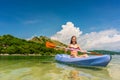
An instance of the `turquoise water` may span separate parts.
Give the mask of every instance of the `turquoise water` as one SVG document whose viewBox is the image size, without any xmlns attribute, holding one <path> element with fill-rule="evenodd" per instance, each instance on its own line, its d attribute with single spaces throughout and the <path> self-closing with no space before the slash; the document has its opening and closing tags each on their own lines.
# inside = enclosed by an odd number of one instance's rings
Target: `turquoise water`
<svg viewBox="0 0 120 80">
<path fill-rule="evenodd" d="M 114 55 L 112 60 L 109 65 L 105 68 L 96 69 L 96 68 L 89 69 L 87 68 L 81 68 L 69 66 L 57 63 L 54 61 L 54 57 L 38 57 L 20 58 L 21 57 L 16 58 L 12 57 L 13 58 L 6 58 L 2 57 L 0 60 L 0 80 L 120 80 L 120 56 L 116 55 Z"/>
</svg>

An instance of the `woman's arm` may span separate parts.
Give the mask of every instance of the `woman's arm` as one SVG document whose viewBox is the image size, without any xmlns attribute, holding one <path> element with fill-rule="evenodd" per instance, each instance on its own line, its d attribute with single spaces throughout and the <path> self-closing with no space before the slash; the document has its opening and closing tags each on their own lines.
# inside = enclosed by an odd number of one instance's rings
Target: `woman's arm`
<svg viewBox="0 0 120 80">
<path fill-rule="evenodd" d="M 86 52 L 86 50 L 83 50 L 80 46 L 79 44 L 78 46 L 81 52 Z"/>
<path fill-rule="evenodd" d="M 68 46 L 64 48 L 64 49 L 66 53 L 69 49 L 70 47 L 70 43 Z"/>
<path fill-rule="evenodd" d="M 81 51 L 82 49 L 80 46 L 80 45 L 77 44 L 78 47 Z"/>
</svg>

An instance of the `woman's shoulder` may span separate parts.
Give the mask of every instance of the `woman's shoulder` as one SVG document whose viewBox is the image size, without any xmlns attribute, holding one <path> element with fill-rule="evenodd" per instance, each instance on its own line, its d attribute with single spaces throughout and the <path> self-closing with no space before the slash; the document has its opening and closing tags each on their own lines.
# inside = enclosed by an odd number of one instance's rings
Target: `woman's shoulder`
<svg viewBox="0 0 120 80">
<path fill-rule="evenodd" d="M 68 47 L 71 47 L 72 45 L 73 44 L 68 44 Z"/>
<path fill-rule="evenodd" d="M 79 46 L 81 45 L 77 44 L 75 45 Z"/>
</svg>

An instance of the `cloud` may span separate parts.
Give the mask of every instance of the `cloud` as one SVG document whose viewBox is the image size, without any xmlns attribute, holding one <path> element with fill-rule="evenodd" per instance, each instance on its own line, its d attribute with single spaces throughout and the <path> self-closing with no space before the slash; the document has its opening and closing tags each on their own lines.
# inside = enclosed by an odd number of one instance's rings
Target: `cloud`
<svg viewBox="0 0 120 80">
<path fill-rule="evenodd" d="M 39 20 L 27 20 L 22 23 L 24 24 L 34 24 L 39 22 Z"/>
<path fill-rule="evenodd" d="M 82 32 L 77 26 L 76 28 L 72 22 L 68 22 L 64 25 L 62 25 L 62 30 L 58 31 L 55 35 L 51 36 L 51 40 L 52 39 L 58 40 L 66 44 L 68 44 L 70 41 L 71 36 L 73 35 L 77 36 L 77 40 L 80 45 L 83 49 L 92 50 L 109 50 L 120 51 L 120 32 L 115 29 L 111 29 L 97 32 L 92 32 L 84 34 L 82 34 Z"/>
<path fill-rule="evenodd" d="M 120 50 L 119 46 L 120 48 L 120 32 L 116 31 L 118 30 L 112 29 L 114 30 L 106 30 L 98 32 L 85 33 L 87 34 L 80 36 L 82 37 L 79 37 L 78 41 L 81 45 L 83 48 L 91 50 L 91 49 L 95 49 L 100 50 L 98 49 L 104 50 L 102 49 L 107 50 Z"/>
<path fill-rule="evenodd" d="M 76 35 L 74 36 L 78 37 L 82 34 L 82 30 L 81 32 L 80 29 L 74 26 L 75 25 L 71 22 L 68 22 L 64 25 L 62 25 L 62 30 L 57 32 L 56 34 L 51 37 L 51 39 L 58 40 L 65 43 L 68 43 L 71 37 L 71 36 Z"/>
</svg>

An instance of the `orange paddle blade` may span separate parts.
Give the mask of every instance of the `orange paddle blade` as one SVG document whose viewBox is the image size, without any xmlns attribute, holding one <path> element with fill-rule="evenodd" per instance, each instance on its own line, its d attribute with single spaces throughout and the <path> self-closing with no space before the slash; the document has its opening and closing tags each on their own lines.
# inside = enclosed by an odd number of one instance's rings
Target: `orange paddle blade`
<svg viewBox="0 0 120 80">
<path fill-rule="evenodd" d="M 55 48 L 57 46 L 55 44 L 47 41 L 46 43 L 46 47 L 49 48 Z"/>
</svg>

